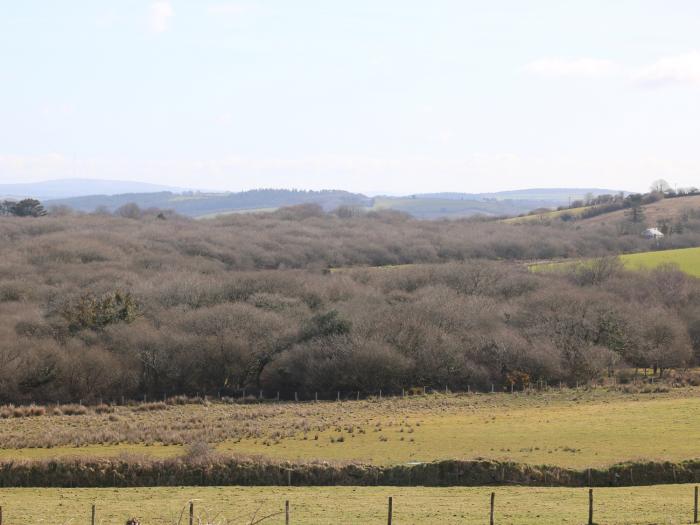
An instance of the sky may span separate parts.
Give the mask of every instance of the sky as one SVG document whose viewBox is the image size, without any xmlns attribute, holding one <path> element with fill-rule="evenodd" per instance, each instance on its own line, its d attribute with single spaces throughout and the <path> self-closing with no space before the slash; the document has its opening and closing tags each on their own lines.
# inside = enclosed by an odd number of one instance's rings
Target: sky
<svg viewBox="0 0 700 525">
<path fill-rule="evenodd" d="M 192 188 L 237 191 L 263 187 L 312 189 L 333 188 L 370 193 L 402 194 L 443 191 L 480 192 L 533 187 L 595 187 L 644 192 L 653 180 L 664 177 L 673 187 L 700 186 L 700 4 L 697 0 L 554 0 L 550 1 L 502 0 L 248 0 L 244 1 L 146 0 L 0 0 L 0 183 L 29 182 L 71 177 L 132 180 Z"/>
</svg>

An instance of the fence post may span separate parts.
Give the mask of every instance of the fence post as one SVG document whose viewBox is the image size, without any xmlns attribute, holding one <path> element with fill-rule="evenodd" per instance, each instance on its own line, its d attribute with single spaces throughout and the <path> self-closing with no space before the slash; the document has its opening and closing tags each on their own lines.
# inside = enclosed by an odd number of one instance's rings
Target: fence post
<svg viewBox="0 0 700 525">
<path fill-rule="evenodd" d="M 94 525 L 95 525 L 96 509 L 95 504 L 92 504 L 91 515 L 91 524 Z"/>
<path fill-rule="evenodd" d="M 340 393 L 338 390 L 337 395 L 337 400 L 339 403 L 340 399 Z"/>
<path fill-rule="evenodd" d="M 194 523 L 194 504 L 191 500 L 189 508 L 189 525 L 193 525 Z"/>
<path fill-rule="evenodd" d="M 588 521 L 588 525 L 592 525 L 594 524 L 593 519 L 593 490 L 591 487 L 589 490 L 589 506 Z"/>
<path fill-rule="evenodd" d="M 360 391 L 357 391 L 357 401 L 361 400 L 360 399 Z"/>
<path fill-rule="evenodd" d="M 315 392 L 315 402 L 318 402 L 318 394 L 319 393 Z"/>
<path fill-rule="evenodd" d="M 490 525 L 494 525 L 494 517 L 495 497 L 495 492 L 492 492 L 490 498 L 490 518 L 489 523 Z"/>
<path fill-rule="evenodd" d="M 392 525 L 393 513 L 393 498 L 390 496 L 388 499 L 388 525 Z"/>
<path fill-rule="evenodd" d="M 698 523 L 698 486 L 694 486 L 694 518 L 693 523 Z M 1 516 L 0 519 L 0 525 L 2 525 L 1 522 Z M 0 517 L 1 515 L 1 508 L 0 510 Z"/>
<path fill-rule="evenodd" d="M 295 399 L 295 402 L 298 402 L 298 394 L 296 391 L 294 395 Z"/>
<path fill-rule="evenodd" d="M 286 500 L 285 503 L 285 525 L 289 525 L 290 523 L 290 509 L 289 500 Z"/>
</svg>

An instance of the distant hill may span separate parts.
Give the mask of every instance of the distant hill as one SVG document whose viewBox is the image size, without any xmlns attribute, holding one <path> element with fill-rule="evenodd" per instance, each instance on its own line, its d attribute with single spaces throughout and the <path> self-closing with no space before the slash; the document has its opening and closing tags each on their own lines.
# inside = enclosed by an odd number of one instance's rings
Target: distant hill
<svg viewBox="0 0 700 525">
<path fill-rule="evenodd" d="M 618 191 L 595 188 L 537 188 L 485 193 L 456 193 L 452 192 L 417 194 L 400 197 L 384 196 L 370 198 L 362 194 L 336 190 L 311 191 L 276 189 L 262 189 L 240 192 L 204 192 L 131 181 L 106 181 L 87 179 L 65 179 L 60 180 L 23 184 L 0 184 L 0 197 L 33 197 L 42 200 L 47 207 L 64 205 L 79 211 L 90 212 L 98 208 L 113 211 L 127 203 L 134 203 L 143 208 L 167 209 L 192 217 L 206 217 L 229 213 L 272 210 L 282 207 L 314 202 L 327 210 L 347 205 L 373 210 L 389 209 L 404 212 L 418 218 L 430 219 L 467 217 L 477 215 L 488 217 L 520 215 L 535 209 L 552 209 L 583 198 L 587 195 L 612 194 Z"/>
<path fill-rule="evenodd" d="M 392 197 L 384 196 L 374 197 L 374 209 L 392 209 L 405 212 L 420 218 L 453 218 L 480 215 L 488 217 L 499 216 L 508 216 L 524 214 L 536 209 L 552 209 L 583 198 L 588 195 L 616 194 L 620 191 L 595 188 L 543 188 L 505 191 L 490 193 L 455 193 L 447 192 L 439 193 L 417 194 L 404 197 Z"/>
<path fill-rule="evenodd" d="M 311 203 L 318 204 L 326 210 L 334 209 L 342 205 L 369 207 L 372 203 L 371 199 L 363 195 L 339 190 L 304 191 L 300 190 L 260 189 L 236 193 L 211 193 L 193 192 L 175 193 L 171 192 L 141 193 L 131 193 L 116 195 L 95 195 L 71 198 L 47 200 L 44 204 L 48 207 L 63 205 L 79 211 L 90 212 L 100 207 L 112 211 L 127 203 L 134 203 L 143 208 L 156 208 L 172 210 L 180 214 L 193 217 L 209 216 L 239 211 L 267 211 L 281 207 Z"/>
<path fill-rule="evenodd" d="M 548 201 L 536 201 L 496 200 L 444 198 L 419 196 L 419 195 L 407 197 L 375 197 L 373 210 L 390 209 L 407 213 L 418 218 L 428 219 L 468 217 L 478 215 L 491 217 L 516 215 L 526 213 L 533 209 L 543 207 L 554 207 L 554 204 Z"/>
<path fill-rule="evenodd" d="M 458 193 L 448 192 L 438 193 L 416 194 L 416 198 L 444 199 L 453 200 L 500 200 L 529 201 L 549 204 L 551 206 L 557 206 L 567 204 L 571 201 L 582 200 L 588 194 L 595 196 L 607 194 L 618 194 L 621 190 L 616 190 L 596 188 L 535 188 L 531 189 L 511 190 L 497 192 L 485 193 Z M 629 192 L 622 192 L 626 194 Z"/>
<path fill-rule="evenodd" d="M 161 185 L 130 181 L 83 179 L 61 179 L 32 183 L 0 184 L 0 198 L 25 198 L 30 197 L 42 200 L 61 199 L 93 195 L 111 195 L 131 193 L 145 193 L 169 191 L 176 192 L 181 192 L 185 189 Z"/>
</svg>

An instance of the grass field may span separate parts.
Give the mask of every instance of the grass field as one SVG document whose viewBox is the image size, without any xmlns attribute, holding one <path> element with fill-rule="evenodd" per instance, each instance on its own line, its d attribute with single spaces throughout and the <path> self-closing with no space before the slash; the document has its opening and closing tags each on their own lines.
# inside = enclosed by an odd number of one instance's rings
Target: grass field
<svg viewBox="0 0 700 525">
<path fill-rule="evenodd" d="M 620 255 L 619 258 L 627 269 L 634 270 L 646 270 L 653 269 L 665 264 L 674 264 L 682 271 L 695 277 L 700 277 L 700 247 L 654 251 Z M 569 268 L 577 264 L 585 264 L 585 262 L 579 261 L 561 261 L 563 262 L 541 263 L 530 265 L 529 268 L 534 271 L 565 269 Z"/>
<path fill-rule="evenodd" d="M 697 457 L 700 428 L 700 388 L 681 388 L 656 394 L 610 392 L 603 389 L 525 394 L 435 395 L 366 401 L 238 405 L 220 403 L 174 406 L 155 412 L 140 412 L 121 406 L 111 415 L 49 416 L 0 420 L 0 459 L 45 458 L 72 455 L 106 456 L 129 452 L 164 457 L 182 454 L 186 444 L 204 440 L 226 452 L 294 460 L 316 459 L 353 460 L 385 465 L 417 461 L 484 458 L 580 468 L 603 466 L 623 461 L 643 459 L 680 460 Z"/>
<path fill-rule="evenodd" d="M 587 206 L 582 207 L 560 210 L 553 210 L 548 212 L 532 214 L 504 219 L 501 222 L 512 224 L 517 224 L 537 221 L 554 219 L 566 214 L 569 214 L 575 217 L 579 216 L 581 213 L 590 208 Z"/>
<path fill-rule="evenodd" d="M 681 271 L 696 277 L 700 277 L 700 247 L 690 248 L 671 250 L 655 251 L 632 254 L 625 254 L 620 257 L 626 267 L 630 269 L 650 269 L 669 263 L 677 265 Z"/>
<path fill-rule="evenodd" d="M 253 516 L 260 517 L 280 513 L 261 523 L 278 525 L 284 523 L 284 500 L 290 500 L 290 523 L 307 525 L 334 524 L 383 524 L 387 522 L 387 498 L 392 495 L 394 524 L 482 524 L 488 522 L 490 492 L 495 491 L 495 522 L 499 524 L 580 524 L 588 522 L 588 489 L 530 488 L 521 487 L 473 488 L 319 487 L 309 488 L 210 487 L 204 488 L 182 487 L 178 488 L 109 489 L 0 489 L 0 504 L 7 524 L 68 524 L 89 523 L 92 504 L 96 504 L 96 523 L 103 525 L 123 525 L 128 517 L 136 516 L 146 525 L 171 525 L 188 523 L 188 501 L 195 500 L 195 523 L 226 525 L 249 524 Z M 594 489 L 594 517 L 597 524 L 678 524 L 692 522 L 693 488 L 688 485 L 665 485 L 629 488 L 610 488 Z"/>
</svg>

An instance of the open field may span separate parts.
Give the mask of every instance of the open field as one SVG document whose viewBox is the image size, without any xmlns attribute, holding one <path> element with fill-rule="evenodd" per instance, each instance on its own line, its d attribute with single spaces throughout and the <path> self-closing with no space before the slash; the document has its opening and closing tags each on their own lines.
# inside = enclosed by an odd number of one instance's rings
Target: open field
<svg viewBox="0 0 700 525">
<path fill-rule="evenodd" d="M 601 389 L 524 394 L 435 395 L 362 401 L 292 403 L 180 405 L 153 412 L 141 412 L 129 407 L 117 407 L 114 413 L 77 416 L 46 416 L 0 420 L 0 459 L 35 459 L 74 455 L 87 456 L 113 456 L 126 452 L 165 457 L 180 455 L 188 444 L 204 440 L 223 452 L 293 460 L 324 459 L 342 461 L 349 460 L 382 465 L 450 459 L 484 458 L 577 468 L 598 467 L 629 460 L 662 460 L 677 461 L 698 457 L 697 441 L 700 437 L 700 388 L 676 388 L 667 393 L 626 393 Z"/>
<path fill-rule="evenodd" d="M 508 218 L 509 219 L 504 219 L 500 222 L 511 224 L 516 224 L 553 219 L 561 217 L 562 215 L 569 214 L 575 217 L 579 216 L 581 213 L 589 208 L 590 207 L 586 206 L 561 210 L 554 210 L 546 212 Z"/>
<path fill-rule="evenodd" d="M 487 487 L 481 488 L 318 487 L 306 488 L 211 487 L 203 488 L 181 487 L 176 488 L 111 489 L 0 489 L 0 500 L 7 523 L 48 524 L 89 523 L 91 504 L 96 504 L 96 522 L 103 525 L 123 525 L 127 518 L 135 516 L 150 525 L 171 525 L 187 523 L 188 501 L 195 500 L 195 522 L 234 525 L 250 523 L 253 516 L 261 517 L 276 514 L 262 524 L 284 524 L 284 501 L 289 499 L 291 523 L 316 524 L 386 523 L 388 497 L 393 496 L 394 524 L 465 524 L 486 523 L 488 519 L 490 491 L 495 491 L 495 523 L 542 524 L 585 523 L 588 516 L 588 491 L 584 489 Z M 594 519 L 598 524 L 678 524 L 692 522 L 693 488 L 689 485 L 664 485 L 629 488 L 603 488 L 594 490 Z"/>
<path fill-rule="evenodd" d="M 674 264 L 678 266 L 680 270 L 688 274 L 696 277 L 700 277 L 700 248 L 690 248 L 671 250 L 655 251 L 622 255 L 620 258 L 628 269 L 652 269 L 664 264 Z"/>
<path fill-rule="evenodd" d="M 674 264 L 682 271 L 690 276 L 700 277 L 700 247 L 688 248 L 669 250 L 662 250 L 620 255 L 619 258 L 627 269 L 634 270 L 649 270 L 667 264 Z M 585 264 L 585 261 L 560 261 L 562 262 L 541 263 L 530 265 L 529 268 L 534 271 L 564 269 L 571 267 L 578 264 Z"/>
</svg>

